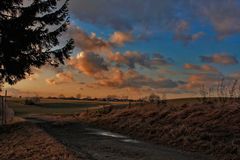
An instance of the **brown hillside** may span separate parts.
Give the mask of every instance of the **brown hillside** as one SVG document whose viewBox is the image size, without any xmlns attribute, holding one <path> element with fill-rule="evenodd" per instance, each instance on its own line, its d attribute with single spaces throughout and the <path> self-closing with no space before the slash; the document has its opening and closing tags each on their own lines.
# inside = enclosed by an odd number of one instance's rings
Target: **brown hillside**
<svg viewBox="0 0 240 160">
<path fill-rule="evenodd" d="M 228 160 L 232 159 L 236 160 L 240 160 L 240 105 L 234 105 L 218 106 L 210 105 L 197 104 L 195 105 L 187 105 L 167 107 L 159 107 L 151 105 L 149 106 L 127 108 L 119 110 L 114 110 L 110 112 L 96 111 L 97 112 L 84 113 L 79 116 L 81 120 L 96 124 L 99 126 L 107 128 L 120 133 L 126 134 L 156 143 L 166 145 L 172 146 L 186 150 L 202 152 L 214 155 L 218 159 L 224 159 Z"/>
</svg>

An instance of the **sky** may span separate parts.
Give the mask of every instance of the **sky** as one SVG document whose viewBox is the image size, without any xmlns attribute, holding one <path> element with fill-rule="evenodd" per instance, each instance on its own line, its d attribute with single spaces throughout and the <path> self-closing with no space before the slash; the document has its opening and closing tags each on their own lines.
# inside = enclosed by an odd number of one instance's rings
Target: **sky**
<svg viewBox="0 0 240 160">
<path fill-rule="evenodd" d="M 240 78 L 240 0 L 234 0 L 146 0 L 70 0 L 69 9 L 71 15 L 69 29 L 62 37 L 63 42 L 69 38 L 73 38 L 75 42 L 75 48 L 69 60 L 63 65 L 58 68 L 53 68 L 48 66 L 44 66 L 40 69 L 33 68 L 33 75 L 13 86 L 5 85 L 10 94 L 14 96 L 30 96 L 34 95 L 43 96 L 58 96 L 62 94 L 66 96 L 75 96 L 80 93 L 84 97 L 88 96 L 95 97 L 104 97 L 110 95 L 115 95 L 119 97 L 140 98 L 153 93 L 160 95 L 165 95 L 169 98 L 193 97 L 199 95 L 199 90 L 203 85 L 207 88 L 211 88 L 216 87 L 217 83 L 223 78 L 230 82 Z"/>
</svg>

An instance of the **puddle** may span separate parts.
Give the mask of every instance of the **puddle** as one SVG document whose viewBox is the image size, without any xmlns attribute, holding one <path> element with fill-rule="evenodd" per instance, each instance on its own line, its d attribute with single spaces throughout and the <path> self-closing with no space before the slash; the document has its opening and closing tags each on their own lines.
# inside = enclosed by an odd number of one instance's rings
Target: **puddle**
<svg viewBox="0 0 240 160">
<path fill-rule="evenodd" d="M 85 129 L 91 132 L 88 134 L 93 134 L 98 135 L 110 137 L 122 139 L 126 138 L 128 137 L 119 134 L 110 132 L 97 129 L 86 128 L 88 129 Z"/>
<path fill-rule="evenodd" d="M 96 132 L 97 135 L 108 136 L 109 137 L 118 138 L 123 139 L 121 138 L 126 138 L 126 137 L 121 135 L 109 132 L 101 131 L 103 132 Z"/>
<path fill-rule="evenodd" d="M 135 144 L 140 143 L 139 141 L 131 139 L 124 139 L 121 141 L 128 143 L 137 143 Z"/>
<path fill-rule="evenodd" d="M 140 143 L 139 141 L 132 139 L 130 139 L 126 136 L 120 135 L 120 134 L 107 131 L 100 130 L 98 129 L 86 128 L 87 132 L 88 131 L 90 132 L 87 134 L 91 134 L 103 136 L 110 137 L 118 139 L 120 139 L 120 141 L 128 143 L 133 143 L 137 144 L 135 143 Z"/>
</svg>

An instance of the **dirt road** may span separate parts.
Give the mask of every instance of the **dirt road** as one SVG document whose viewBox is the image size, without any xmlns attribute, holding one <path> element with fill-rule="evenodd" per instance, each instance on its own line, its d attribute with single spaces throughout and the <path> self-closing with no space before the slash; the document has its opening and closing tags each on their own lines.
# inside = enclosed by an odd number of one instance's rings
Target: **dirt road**
<svg viewBox="0 0 240 160">
<path fill-rule="evenodd" d="M 201 155 L 197 154 L 187 153 L 147 143 L 135 140 L 125 136 L 90 127 L 81 123 L 63 123 L 42 121 L 36 120 L 29 120 L 33 123 L 36 123 L 42 128 L 49 134 L 68 148 L 72 150 L 77 153 L 82 153 L 85 155 L 84 159 L 95 160 L 207 160 L 208 157 Z"/>
</svg>

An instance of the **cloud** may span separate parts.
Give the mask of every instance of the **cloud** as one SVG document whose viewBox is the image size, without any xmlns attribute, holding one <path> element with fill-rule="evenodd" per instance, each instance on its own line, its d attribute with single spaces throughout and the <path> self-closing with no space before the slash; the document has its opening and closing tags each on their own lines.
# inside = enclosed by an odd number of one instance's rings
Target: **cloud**
<svg viewBox="0 0 240 160">
<path fill-rule="evenodd" d="M 174 81 L 170 79 L 165 78 L 153 79 L 146 76 L 138 73 L 138 72 L 133 70 L 129 70 L 125 72 L 117 68 L 115 68 L 108 73 L 108 76 L 104 76 L 106 77 L 97 81 L 97 85 L 104 86 L 104 87 L 121 88 L 139 88 L 148 87 L 157 89 L 164 88 L 174 88 L 181 84 L 183 82 L 178 81 Z"/>
<path fill-rule="evenodd" d="M 189 29 L 189 23 L 185 20 L 179 20 L 181 21 L 177 22 L 176 27 L 176 32 L 179 33 L 183 32 Z"/>
<path fill-rule="evenodd" d="M 111 43 L 116 44 L 122 46 L 126 43 L 128 42 L 132 42 L 134 39 L 133 35 L 129 32 L 122 32 L 116 31 L 118 32 L 115 32 L 111 35 L 110 40 L 110 42 L 113 42 Z"/>
<path fill-rule="evenodd" d="M 69 60 L 68 64 L 72 67 L 85 74 L 89 76 L 95 76 L 96 74 L 100 74 L 101 72 L 106 71 L 108 70 L 109 66 L 106 61 L 105 61 L 103 57 L 99 56 L 99 55 L 92 52 L 80 52 L 78 55 L 70 60 Z"/>
<path fill-rule="evenodd" d="M 31 69 L 31 74 L 27 76 L 27 78 L 25 79 L 32 81 L 37 80 L 37 79 L 39 76 L 40 73 L 41 75 L 42 71 L 42 70 L 38 68 L 34 67 Z"/>
<path fill-rule="evenodd" d="M 38 80 L 36 79 L 40 76 L 37 74 L 32 74 L 28 76 L 27 75 L 27 80 L 33 81 Z"/>
<path fill-rule="evenodd" d="M 231 74 L 228 76 L 232 79 L 238 79 L 236 80 L 240 79 L 240 72 L 236 72 Z"/>
<path fill-rule="evenodd" d="M 217 85 L 220 80 L 222 79 L 223 75 L 219 73 L 220 74 L 204 73 L 200 73 L 198 74 L 194 74 L 190 75 L 188 79 L 186 84 L 180 87 L 184 90 L 190 90 L 197 89 L 198 92 L 200 88 L 203 85 L 207 87 L 211 88 Z"/>
<path fill-rule="evenodd" d="M 133 0 L 129 1 L 115 0 L 90 0 L 92 1 L 86 0 L 70 0 L 70 6 L 71 12 L 78 18 L 83 21 L 100 25 L 104 25 L 109 26 L 117 30 L 126 31 L 133 30 L 136 26 L 141 26 L 145 27 L 157 22 L 159 24 L 160 20 L 164 18 L 161 22 L 165 20 L 165 17 L 172 17 L 172 13 L 171 11 L 175 8 L 171 4 L 175 2 L 175 6 L 177 4 L 175 1 L 171 0 L 165 0 L 161 1 L 155 0 L 147 0 L 149 1 L 141 0 Z"/>
<path fill-rule="evenodd" d="M 222 39 L 227 36 L 240 32 L 240 5 L 239 1 L 233 0 L 219 0 L 217 1 L 203 1 L 205 5 L 202 5 L 202 7 L 200 9 L 201 12 L 203 17 L 207 17 L 207 18 L 213 26 L 217 32 L 218 34 L 218 38 L 221 39 Z"/>
<path fill-rule="evenodd" d="M 125 45 L 126 43 L 134 41 L 134 35 L 133 35 L 129 32 L 124 32 L 116 31 L 110 36 L 108 40 L 104 40 L 103 38 L 99 37 L 97 37 L 95 33 L 88 34 L 85 32 L 80 28 L 72 24 L 73 25 L 70 25 L 67 35 L 74 39 L 75 42 L 75 46 L 79 48 L 83 51 L 88 52 L 102 53 L 107 54 L 111 53 L 113 49 L 120 46 L 121 47 Z"/>
<path fill-rule="evenodd" d="M 188 23 L 194 23 L 197 21 L 208 25 L 212 25 L 218 35 L 218 38 L 222 38 L 240 32 L 240 3 L 236 0 L 201 0 L 197 1 L 189 0 L 180 1 L 172 0 L 133 0 L 129 1 L 115 0 L 70 0 L 70 9 L 73 15 L 80 20 L 97 25 L 110 27 L 116 30 L 127 31 L 140 30 L 145 33 L 147 29 L 152 31 L 169 30 L 174 31 L 176 28 L 175 24 L 183 18 L 188 20 Z M 193 34 L 187 34 L 179 35 L 176 37 L 180 40 L 194 41 L 203 35 L 201 31 Z M 182 24 L 180 29 L 184 30 L 189 26 L 183 23 Z"/>
<path fill-rule="evenodd" d="M 31 92 L 25 91 L 18 89 L 17 89 L 13 87 L 8 87 L 10 88 L 6 88 L 4 89 L 8 91 L 8 95 L 10 96 L 17 97 L 21 96 L 24 97 L 28 97 L 37 96 L 38 95 L 37 92 Z"/>
<path fill-rule="evenodd" d="M 207 81 L 205 80 L 210 81 L 215 81 L 220 79 L 221 77 L 219 75 L 213 74 L 194 74 L 190 76 L 188 80 L 190 81 L 188 82 L 195 83 L 203 83 Z"/>
<path fill-rule="evenodd" d="M 166 58 L 160 54 L 157 53 L 152 55 L 149 55 L 134 51 L 126 51 L 125 53 L 115 52 L 116 47 L 121 47 L 126 43 L 130 42 L 134 40 L 134 36 L 129 32 L 125 32 L 115 31 L 110 37 L 108 41 L 96 36 L 93 32 L 91 36 L 85 33 L 85 32 L 75 25 L 71 25 L 68 34 L 74 38 L 76 46 L 82 50 L 82 55 L 80 58 L 80 54 L 76 57 L 69 61 L 70 65 L 84 73 L 88 75 L 93 75 L 98 72 L 102 70 L 107 70 L 108 67 L 116 65 L 120 67 L 126 66 L 132 69 L 138 65 L 147 68 L 151 68 L 151 69 L 155 68 L 159 66 L 168 65 L 172 64 L 173 60 L 169 58 Z"/>
<path fill-rule="evenodd" d="M 123 54 L 119 53 L 112 53 L 107 56 L 102 55 L 91 52 L 80 52 L 76 57 L 72 57 L 68 62 L 68 66 L 90 77 L 94 78 L 95 82 L 93 83 L 89 83 L 85 85 L 88 88 L 93 88 L 95 89 L 100 87 L 98 86 L 104 87 L 108 87 L 116 89 L 131 88 L 135 88 L 135 89 L 147 87 L 160 89 L 165 88 L 173 88 L 179 85 L 182 85 L 182 82 L 164 78 L 153 79 L 144 75 L 145 74 L 140 74 L 135 70 L 136 66 L 140 66 L 151 69 L 156 69 L 156 67 L 167 65 L 171 65 L 171 59 L 167 59 L 159 54 L 155 54 L 151 56 L 142 54 L 138 52 L 132 52 L 128 51 Z M 49 83 L 57 83 L 54 81 L 49 81 Z M 127 66 L 128 68 L 124 67 Z"/>
<path fill-rule="evenodd" d="M 188 77 L 187 82 L 187 83 L 178 88 L 184 91 L 188 91 L 190 90 L 195 92 L 198 93 L 201 87 L 204 86 L 205 86 L 207 90 L 212 88 L 212 92 L 216 92 L 218 87 L 222 80 L 223 80 L 223 82 L 226 87 L 232 86 L 233 82 L 234 81 L 239 79 L 240 78 L 240 74 L 239 72 L 235 72 L 228 75 L 224 75 L 221 73 L 204 73 L 192 74 Z M 217 93 L 213 93 L 211 94 L 215 94 Z"/>
<path fill-rule="evenodd" d="M 183 20 L 182 20 L 176 24 L 176 27 L 174 39 L 179 41 L 183 41 L 186 44 L 190 42 L 193 42 L 199 39 L 203 36 L 204 36 L 204 33 L 203 32 L 199 32 L 191 34 L 188 33 L 188 31 L 190 27 L 189 28 L 189 23 L 187 21 Z"/>
<path fill-rule="evenodd" d="M 151 63 L 149 64 L 156 66 L 157 66 L 172 65 L 174 61 L 173 59 L 164 57 L 164 56 L 158 53 L 155 54 L 154 53 L 152 57 L 150 57 L 150 61 Z"/>
<path fill-rule="evenodd" d="M 54 76 L 56 77 L 46 79 L 46 82 L 50 85 L 56 85 L 69 83 L 74 81 L 74 80 L 73 76 L 71 72 L 61 72 L 63 73 L 58 73 Z"/>
<path fill-rule="evenodd" d="M 112 47 L 112 45 L 110 42 L 106 41 L 101 38 L 96 36 L 95 33 L 93 33 L 90 35 L 89 35 L 83 31 L 83 30 L 78 27 L 74 25 L 70 25 L 68 32 L 68 35 L 73 38 L 75 42 L 75 46 L 81 49 L 86 52 L 100 52 L 105 51 L 103 52 L 110 51 Z"/>
<path fill-rule="evenodd" d="M 175 40 L 182 41 L 186 44 L 190 42 L 193 42 L 199 39 L 204 36 L 204 33 L 202 32 L 198 32 L 193 34 L 180 33 L 176 34 L 174 38 Z"/>
<path fill-rule="evenodd" d="M 203 62 L 210 63 L 214 63 L 224 65 L 234 65 L 239 63 L 236 57 L 233 56 L 225 53 L 218 53 L 220 54 L 216 54 L 209 56 L 200 56 L 201 61 Z"/>
<path fill-rule="evenodd" d="M 206 64 L 207 65 L 198 66 L 200 65 L 189 64 L 185 64 L 184 67 L 184 69 L 193 70 L 204 72 L 214 72 L 212 73 L 217 72 L 219 71 L 214 67 Z"/>
<path fill-rule="evenodd" d="M 138 65 L 142 66 L 146 68 L 153 68 L 159 66 L 171 65 L 172 64 L 172 60 L 163 56 L 159 54 L 155 54 L 151 56 L 144 54 L 139 53 L 139 52 L 132 51 L 128 51 L 123 54 L 117 52 L 114 54 L 112 54 L 108 57 L 110 61 L 116 63 L 116 64 L 122 66 L 120 65 L 125 65 L 132 69 L 133 69 Z"/>
</svg>

